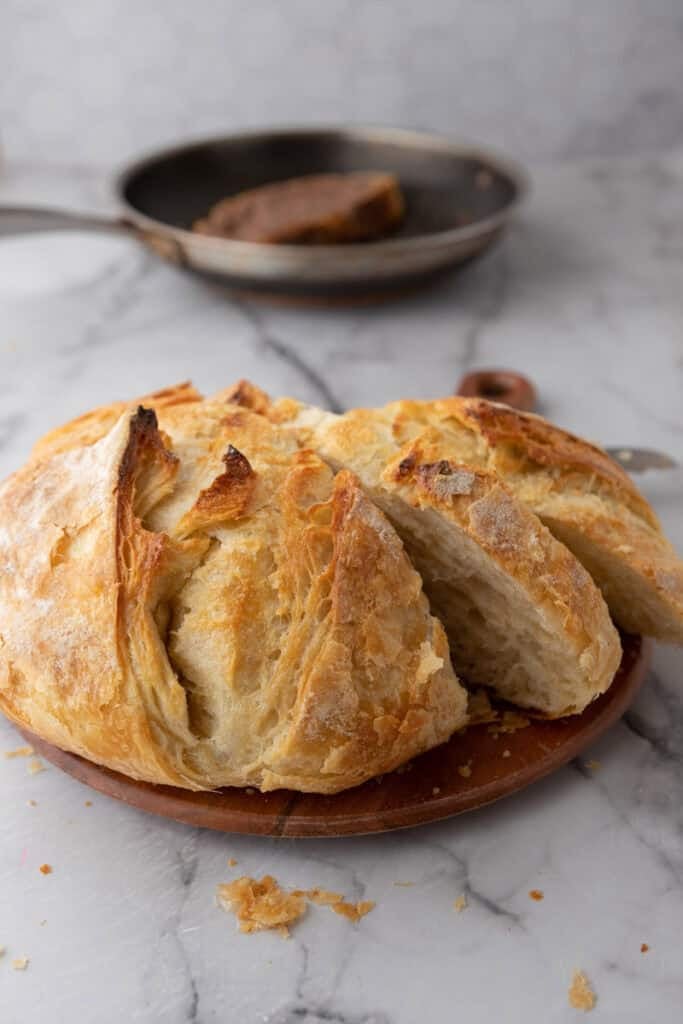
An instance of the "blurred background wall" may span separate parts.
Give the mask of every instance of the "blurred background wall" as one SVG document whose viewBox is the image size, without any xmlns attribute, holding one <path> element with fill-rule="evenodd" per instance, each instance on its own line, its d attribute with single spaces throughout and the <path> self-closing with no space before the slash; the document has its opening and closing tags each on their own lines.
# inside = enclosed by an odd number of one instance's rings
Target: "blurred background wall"
<svg viewBox="0 0 683 1024">
<path fill-rule="evenodd" d="M 683 141 L 683 0 L 164 0 L 0 0 L 0 139 L 7 157 L 71 164 L 119 162 L 137 151 L 181 137 L 264 123 L 302 121 L 371 121 L 429 128 L 494 144 L 526 159 L 592 154 L 621 154 L 674 145 Z"/>
</svg>

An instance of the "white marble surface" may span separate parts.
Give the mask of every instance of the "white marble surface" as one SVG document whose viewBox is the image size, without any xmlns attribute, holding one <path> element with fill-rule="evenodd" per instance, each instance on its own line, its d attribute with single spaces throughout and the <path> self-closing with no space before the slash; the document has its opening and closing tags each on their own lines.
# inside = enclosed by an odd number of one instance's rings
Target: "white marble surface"
<svg viewBox="0 0 683 1024">
<path fill-rule="evenodd" d="M 24 760 L 0 760 L 0 946 L 0 1018 L 4 1024 L 88 1024 L 218 1022 L 293 1024 L 439 1024 L 446 1021 L 558 1024 L 580 1018 L 566 997 L 573 968 L 584 968 L 598 993 L 595 1024 L 680 1024 L 683 1001 L 683 704 L 681 651 L 660 648 L 650 677 L 631 713 L 576 764 L 501 804 L 442 824 L 391 836 L 339 841 L 278 841 L 217 835 L 158 820 L 100 797 L 51 768 L 32 777 Z M 665 157 L 536 168 L 534 197 L 512 235 L 494 254 L 447 284 L 397 305 L 345 312 L 292 312 L 235 302 L 223 290 L 165 267 L 131 241 L 72 234 L 0 239 L 0 474 L 17 467 L 40 432 L 102 400 L 136 393 L 191 376 L 202 389 L 218 388 L 245 374 L 271 390 L 340 406 L 447 392 L 467 367 L 505 363 L 535 376 L 548 415 L 605 443 L 652 445 L 683 456 L 683 152 Z M 317 885 L 378 901 L 376 909 L 356 926 L 315 907 L 286 942 L 274 934 L 239 935 L 233 920 L 214 906 L 215 886 L 239 873 L 273 873 L 284 885 Z M 36 198 L 92 205 L 103 198 L 102 183 L 95 175 L 48 172 L 21 165 L 0 181 L 0 202 Z M 642 484 L 681 549 L 683 470 L 642 477 Z M 18 737 L 5 722 L 0 724 L 0 750 L 18 746 Z M 15 973 L 10 960 L 29 955 L 29 969 Z M 467 911 L 454 914 L 452 901 L 466 892 Z M 541 904 L 528 899 L 532 887 L 545 891 Z M 48 877 L 37 870 L 44 861 L 55 869 Z"/>
<path fill-rule="evenodd" d="M 0 137 L 10 158 L 112 164 L 146 148 L 192 134 L 211 134 L 240 126 L 297 121 L 379 121 L 433 129 L 498 145 L 521 158 L 573 154 L 624 154 L 680 143 L 683 131 L 683 5 L 677 0 L 602 0 L 580 3 L 569 0 L 290 0 L 108 0 L 4 0 L 0 6 Z"/>
</svg>

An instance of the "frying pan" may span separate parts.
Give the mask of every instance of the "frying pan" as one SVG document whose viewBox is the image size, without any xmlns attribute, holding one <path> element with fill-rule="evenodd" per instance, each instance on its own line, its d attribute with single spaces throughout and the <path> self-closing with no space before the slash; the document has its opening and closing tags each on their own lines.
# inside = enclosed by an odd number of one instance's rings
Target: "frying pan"
<svg viewBox="0 0 683 1024">
<path fill-rule="evenodd" d="M 282 295 L 335 297 L 384 292 L 409 286 L 475 258 L 498 239 L 528 187 L 525 173 L 509 161 L 438 136 L 398 129 L 352 127 L 344 128 L 288 128 L 238 133 L 155 152 L 126 167 L 114 180 L 114 197 L 119 211 L 110 217 L 42 208 L 0 207 L 0 233 L 54 229 L 103 230 L 128 234 L 142 241 L 161 257 L 181 267 L 222 278 L 232 287 Z M 312 173 L 387 169 L 399 177 L 408 209 L 402 228 L 386 240 L 356 244 L 317 246 L 263 244 L 201 236 L 190 231 L 192 223 L 222 197 L 269 182 Z"/>
</svg>

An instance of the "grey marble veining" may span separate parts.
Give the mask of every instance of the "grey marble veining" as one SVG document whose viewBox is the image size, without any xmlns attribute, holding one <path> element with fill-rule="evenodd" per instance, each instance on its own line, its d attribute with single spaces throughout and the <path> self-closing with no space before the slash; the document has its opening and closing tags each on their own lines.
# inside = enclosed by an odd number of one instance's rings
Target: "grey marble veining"
<svg viewBox="0 0 683 1024">
<path fill-rule="evenodd" d="M 180 0 L 72 0 L 66 5 L 43 0 L 5 0 L 0 9 L 0 138 L 12 159 L 111 164 L 147 148 L 192 134 L 212 134 L 241 126 L 293 122 L 381 122 L 427 128 L 495 144 L 521 157 L 634 153 L 679 144 L 683 136 L 680 84 L 683 77 L 683 8 L 678 0 L 607 0 L 578 4 L 569 0 L 487 0 L 479 3 L 457 0 L 205 0 L 190 5 Z"/>
<path fill-rule="evenodd" d="M 574 1021 L 566 994 L 574 968 L 585 969 L 599 996 L 595 1024 L 679 1024 L 683 1000 L 680 924 L 683 917 L 683 705 L 680 650 L 658 648 L 651 676 L 626 718 L 575 763 L 510 800 L 461 818 L 392 836 L 326 841 L 282 841 L 218 835 L 151 818 L 88 791 L 53 768 L 31 777 L 24 760 L 0 760 L 0 946 L 0 1005 L 3 1024 L 74 1023 L 415 1024 L 464 1019 L 473 1024 Z M 206 391 L 248 375 L 265 388 L 335 407 L 446 393 L 471 366 L 508 365 L 533 375 L 548 415 L 606 444 L 650 444 L 683 459 L 683 151 L 665 156 L 579 163 L 536 170 L 533 198 L 509 238 L 485 260 L 440 286 L 392 305 L 341 311 L 295 311 L 236 301 L 226 291 L 161 264 L 132 241 L 70 233 L 0 239 L 0 475 L 19 465 L 40 433 L 99 402 L 192 377 Z M 314 906 L 287 942 L 272 934 L 244 936 L 214 902 L 215 886 L 241 873 L 267 873 L 289 886 L 321 886 L 378 904 L 357 926 Z M 100 175 L 23 164 L 0 180 L 0 202 L 38 199 L 91 206 L 105 201 Z M 639 479 L 675 542 L 683 549 L 683 469 Z M 10 725 L 0 721 L 0 751 L 20 744 Z M 30 956 L 27 972 L 12 972 L 10 960 Z M 455 914 L 452 900 L 465 893 L 469 907 Z M 545 891 L 541 904 L 528 899 L 532 887 Z M 37 869 L 45 861 L 55 868 L 46 878 Z"/>
</svg>

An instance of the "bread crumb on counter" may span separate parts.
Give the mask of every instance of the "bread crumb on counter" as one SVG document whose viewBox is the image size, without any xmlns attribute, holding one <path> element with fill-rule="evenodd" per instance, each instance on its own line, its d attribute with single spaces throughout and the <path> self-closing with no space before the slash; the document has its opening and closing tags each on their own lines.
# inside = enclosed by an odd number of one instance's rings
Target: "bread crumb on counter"
<svg viewBox="0 0 683 1024">
<path fill-rule="evenodd" d="M 43 875 L 47 875 L 53 873 L 53 869 L 51 865 L 45 863 L 40 866 L 39 870 Z"/>
<path fill-rule="evenodd" d="M 25 956 L 17 958 L 13 960 L 11 965 L 13 970 L 22 971 L 26 970 L 29 964 L 29 958 Z"/>
<path fill-rule="evenodd" d="M 650 948 L 648 944 L 646 943 L 642 943 L 640 947 L 640 952 L 642 953 L 646 953 L 648 952 Z"/>
<path fill-rule="evenodd" d="M 45 770 L 44 764 L 37 758 L 33 758 L 28 765 L 28 770 L 29 774 L 34 775 L 39 773 Z"/>
<path fill-rule="evenodd" d="M 87 799 L 84 803 L 84 806 L 89 807 L 93 806 L 92 805 L 92 801 L 88 800 Z"/>
<path fill-rule="evenodd" d="M 531 899 L 535 901 L 542 901 L 544 898 L 544 891 L 537 889 L 531 889 L 528 894 Z"/>
<path fill-rule="evenodd" d="M 234 857 L 230 857 L 227 862 L 229 867 L 233 867 L 237 865 L 239 863 L 238 862 Z"/>
<path fill-rule="evenodd" d="M 329 907 L 336 913 L 354 922 L 358 921 L 372 910 L 376 905 L 374 901 L 347 902 L 342 894 L 316 887 L 309 890 L 294 890 L 289 893 L 282 889 L 272 876 L 265 876 L 259 881 L 245 875 L 231 883 L 219 885 L 217 893 L 219 904 L 226 910 L 231 910 L 237 917 L 241 931 L 250 932 L 267 929 L 277 929 L 284 938 L 289 936 L 289 925 L 303 916 L 307 908 L 307 901 Z"/>
<path fill-rule="evenodd" d="M 284 891 L 272 876 L 267 875 L 259 880 L 243 876 L 230 883 L 219 885 L 217 889 L 218 903 L 227 911 L 231 911 L 236 915 L 240 930 L 246 933 L 275 928 L 284 938 L 289 936 L 289 926 L 306 912 L 307 906 L 304 897 Z"/>
<path fill-rule="evenodd" d="M 27 806 L 34 807 L 38 806 L 37 801 L 33 800 L 34 799 L 29 799 L 27 802 Z"/>
<path fill-rule="evenodd" d="M 23 746 L 18 748 L 4 752 L 4 757 L 7 759 L 12 759 L 20 757 L 26 757 L 34 755 L 34 749 L 30 746 Z"/>
<path fill-rule="evenodd" d="M 453 909 L 458 913 L 460 913 L 466 909 L 468 905 L 467 898 L 464 894 L 455 899 L 453 905 Z"/>
<path fill-rule="evenodd" d="M 569 1003 L 573 1008 L 586 1012 L 590 1011 L 595 1007 L 597 1000 L 595 993 L 591 989 L 588 979 L 583 971 L 575 970 L 573 976 L 571 985 L 568 992 Z"/>
<path fill-rule="evenodd" d="M 6 951 L 6 947 L 2 946 L 0 946 L 0 957 L 3 957 Z"/>
</svg>

